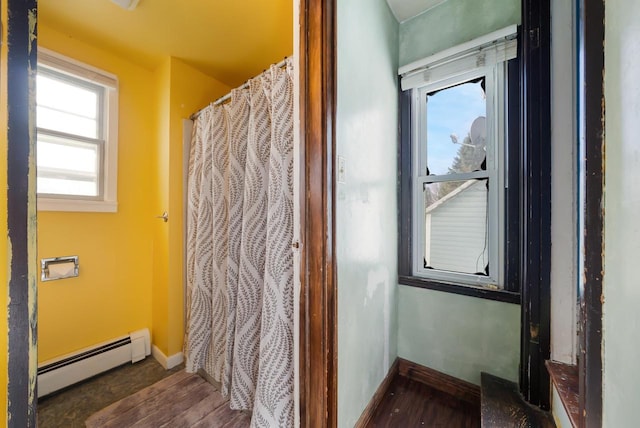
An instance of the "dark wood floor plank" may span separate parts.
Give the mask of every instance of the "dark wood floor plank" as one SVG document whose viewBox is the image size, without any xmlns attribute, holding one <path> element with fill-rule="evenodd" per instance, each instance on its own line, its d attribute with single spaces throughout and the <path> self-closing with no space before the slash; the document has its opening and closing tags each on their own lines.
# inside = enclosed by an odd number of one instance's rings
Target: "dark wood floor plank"
<svg viewBox="0 0 640 428">
<path fill-rule="evenodd" d="M 450 395 L 417 381 L 409 379 L 403 376 L 396 376 L 375 413 L 369 427 L 463 427 L 475 428 L 480 426 L 479 403 L 475 405 L 466 401 L 458 399 Z"/>
<path fill-rule="evenodd" d="M 555 424 L 550 414 L 539 409 L 526 402 L 520 393 L 517 385 L 513 382 L 483 372 L 481 375 L 482 391 L 481 413 L 482 427 L 511 427 L 534 428 L 555 428 Z"/>
</svg>

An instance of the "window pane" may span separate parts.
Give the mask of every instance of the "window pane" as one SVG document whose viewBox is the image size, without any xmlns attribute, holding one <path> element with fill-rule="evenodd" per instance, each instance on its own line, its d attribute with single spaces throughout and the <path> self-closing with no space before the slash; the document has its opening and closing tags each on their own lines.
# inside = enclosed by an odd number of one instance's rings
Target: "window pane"
<svg viewBox="0 0 640 428">
<path fill-rule="evenodd" d="M 52 178 L 38 177 L 37 180 L 37 185 L 38 193 L 43 194 L 63 195 L 86 196 L 97 196 L 97 187 L 95 182 L 78 181 Z"/>
<path fill-rule="evenodd" d="M 37 74 L 37 127 L 94 138 L 98 138 L 98 106 L 101 93 L 103 89 L 99 87 L 87 87 L 81 84 L 74 85 L 73 83 L 61 78 L 56 78 L 47 74 Z"/>
<path fill-rule="evenodd" d="M 428 94 L 427 99 L 427 163 L 430 174 L 464 173 L 487 168 L 484 164 L 486 154 L 485 144 L 486 136 L 486 101 L 484 89 L 484 78 L 476 82 L 469 82 Z"/>
<path fill-rule="evenodd" d="M 61 194 L 89 196 L 99 196 L 99 183 L 98 176 L 100 169 L 100 146 L 96 143 L 68 140 L 39 133 L 37 141 L 37 193 Z"/>
<path fill-rule="evenodd" d="M 480 180 L 454 181 L 426 184 L 424 189 L 425 213 L 425 234 L 424 267 L 455 272 L 474 274 L 488 274 L 488 260 L 489 262 L 487 216 L 488 179 Z"/>
<path fill-rule="evenodd" d="M 91 138 L 98 138 L 98 124 L 96 120 L 85 118 L 45 107 L 37 106 L 37 125 L 39 128 L 61 132 Z"/>
</svg>

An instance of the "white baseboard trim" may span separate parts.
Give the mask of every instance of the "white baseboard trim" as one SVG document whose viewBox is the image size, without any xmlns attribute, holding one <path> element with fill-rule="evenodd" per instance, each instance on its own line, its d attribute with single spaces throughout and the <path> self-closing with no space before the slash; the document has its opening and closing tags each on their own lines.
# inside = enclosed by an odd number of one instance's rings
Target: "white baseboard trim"
<svg viewBox="0 0 640 428">
<path fill-rule="evenodd" d="M 184 356 L 182 352 L 177 353 L 168 357 L 155 345 L 152 345 L 151 351 L 151 355 L 166 369 L 171 369 L 181 364 L 184 360 Z"/>
</svg>

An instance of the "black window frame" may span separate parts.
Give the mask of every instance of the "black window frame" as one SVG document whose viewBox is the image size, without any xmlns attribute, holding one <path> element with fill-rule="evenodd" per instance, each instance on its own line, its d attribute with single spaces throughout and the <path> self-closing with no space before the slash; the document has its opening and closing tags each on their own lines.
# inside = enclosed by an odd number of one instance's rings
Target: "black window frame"
<svg viewBox="0 0 640 428">
<path fill-rule="evenodd" d="M 399 119 L 398 189 L 399 225 L 398 258 L 398 281 L 400 285 L 410 286 L 516 304 L 520 304 L 520 262 L 522 252 L 520 242 L 522 194 L 521 161 L 523 152 L 520 122 L 520 61 L 518 57 L 507 61 L 506 71 L 508 94 L 505 104 L 506 111 L 505 164 L 509 186 L 505 191 L 505 238 L 504 289 L 498 289 L 445 282 L 413 275 L 413 198 L 412 179 L 413 157 L 412 153 L 413 137 L 412 110 L 413 106 L 411 90 L 403 91 L 399 88 Z"/>
</svg>

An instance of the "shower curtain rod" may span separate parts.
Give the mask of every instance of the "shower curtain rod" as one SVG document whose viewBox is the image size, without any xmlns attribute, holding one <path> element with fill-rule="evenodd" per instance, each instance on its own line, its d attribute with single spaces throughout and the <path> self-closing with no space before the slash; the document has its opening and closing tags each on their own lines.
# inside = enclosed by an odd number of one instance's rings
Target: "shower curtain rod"
<svg viewBox="0 0 640 428">
<path fill-rule="evenodd" d="M 213 104 L 215 106 L 219 105 L 223 103 L 231 98 L 231 92 L 217 99 L 209 105 Z M 189 116 L 189 120 L 195 120 L 207 106 L 204 108 L 196 112 Z M 283 68 L 286 64 L 286 62 L 289 57 L 285 57 L 284 59 L 276 64 L 276 67 Z M 242 85 L 236 89 L 245 89 L 249 87 L 249 80 Z"/>
</svg>

